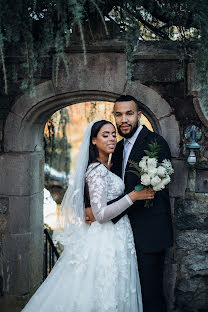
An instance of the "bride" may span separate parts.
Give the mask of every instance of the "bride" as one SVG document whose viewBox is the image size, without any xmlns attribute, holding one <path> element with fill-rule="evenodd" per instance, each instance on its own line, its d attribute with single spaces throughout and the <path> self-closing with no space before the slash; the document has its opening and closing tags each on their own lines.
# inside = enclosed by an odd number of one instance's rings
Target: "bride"
<svg viewBox="0 0 208 312">
<path fill-rule="evenodd" d="M 76 165 L 73 183 L 66 192 L 58 216 L 58 225 L 54 232 L 54 241 L 58 241 L 64 245 L 64 250 L 48 277 L 36 292 L 22 311 L 27 312 L 136 312 L 142 312 L 142 299 L 133 235 L 127 214 L 114 225 L 110 220 L 129 207 L 135 201 L 140 199 L 139 192 L 133 191 L 112 204 L 106 204 L 124 193 L 124 184 L 122 180 L 108 169 L 108 155 L 114 151 L 116 144 L 116 129 L 109 121 L 101 120 L 90 123 L 84 136 Z M 96 220 L 92 225 L 86 224 L 84 215 L 85 205 L 89 205 L 89 201 Z M 151 193 L 147 192 L 148 199 Z"/>
</svg>

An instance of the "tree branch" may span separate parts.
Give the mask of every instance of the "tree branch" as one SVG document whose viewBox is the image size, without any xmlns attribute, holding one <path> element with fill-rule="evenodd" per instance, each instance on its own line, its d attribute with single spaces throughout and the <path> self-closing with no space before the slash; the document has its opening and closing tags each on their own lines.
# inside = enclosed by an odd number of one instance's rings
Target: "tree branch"
<svg viewBox="0 0 208 312">
<path fill-rule="evenodd" d="M 163 39 L 168 40 L 170 40 L 170 37 L 165 33 L 160 30 L 160 29 L 149 23 L 142 17 L 140 11 L 139 12 L 135 10 L 134 9 L 134 14 L 127 9 L 125 9 L 129 11 L 127 12 L 132 15 L 135 19 L 141 22 L 144 26 L 148 28 L 157 35 Z"/>
</svg>

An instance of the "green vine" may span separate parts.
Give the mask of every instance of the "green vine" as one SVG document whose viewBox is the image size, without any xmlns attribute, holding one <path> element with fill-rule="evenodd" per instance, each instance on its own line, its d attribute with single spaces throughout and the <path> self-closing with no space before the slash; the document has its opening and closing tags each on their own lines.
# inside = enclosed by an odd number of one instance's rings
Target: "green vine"
<svg viewBox="0 0 208 312">
<path fill-rule="evenodd" d="M 127 67 L 127 80 L 131 81 L 133 74 L 134 53 L 135 49 L 139 49 L 139 42 L 143 40 L 147 41 L 170 42 L 176 45 L 176 49 L 180 48 L 182 60 L 196 63 L 200 77 L 200 81 L 207 92 L 208 86 L 208 8 L 207 1 L 201 0 L 180 0 L 176 1 L 168 0 L 140 0 L 136 1 L 100 0 L 16 0 L 14 4 L 13 0 L 0 0 L 0 60 L 1 78 L 4 86 L 0 92 L 9 93 L 12 82 L 21 83 L 22 91 L 29 91 L 30 95 L 34 97 L 34 86 L 44 66 L 41 57 L 55 53 L 55 83 L 58 84 L 60 66 L 63 65 L 68 79 L 70 78 L 70 70 L 66 50 L 74 39 L 82 45 L 84 64 L 87 64 L 86 40 L 96 38 L 93 33 L 100 32 L 101 24 L 104 30 L 102 34 L 104 39 L 113 37 L 107 25 L 115 26 L 119 33 L 120 38 L 124 39 L 126 43 Z M 14 63 L 10 64 L 15 56 L 21 59 L 17 68 L 13 70 Z"/>
</svg>

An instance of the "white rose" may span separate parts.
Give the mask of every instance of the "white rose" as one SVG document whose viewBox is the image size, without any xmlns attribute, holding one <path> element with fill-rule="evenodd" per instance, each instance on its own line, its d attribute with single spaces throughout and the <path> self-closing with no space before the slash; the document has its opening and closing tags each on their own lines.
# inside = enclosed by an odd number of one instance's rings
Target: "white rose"
<svg viewBox="0 0 208 312">
<path fill-rule="evenodd" d="M 164 184 L 162 182 L 161 180 L 161 182 L 157 184 L 157 185 L 153 187 L 153 190 L 158 191 L 162 190 L 163 188 L 164 190 Z"/>
<path fill-rule="evenodd" d="M 157 172 L 157 169 L 155 168 L 148 168 L 148 172 L 147 170 L 148 175 L 152 178 L 155 176 L 156 176 Z"/>
<path fill-rule="evenodd" d="M 147 169 L 147 158 L 144 156 L 139 163 L 139 167 L 143 169 L 142 170 L 146 171 Z"/>
<path fill-rule="evenodd" d="M 163 182 L 164 186 L 168 184 L 169 184 L 171 179 L 170 180 L 170 176 L 166 176 L 163 180 L 162 178 L 162 184 Z"/>
<path fill-rule="evenodd" d="M 156 168 L 157 164 L 157 159 L 155 158 L 151 158 L 147 159 L 147 162 L 148 168 Z"/>
<path fill-rule="evenodd" d="M 150 176 L 146 174 L 143 174 L 141 177 L 141 183 L 146 186 L 150 185 Z"/>
<path fill-rule="evenodd" d="M 165 177 L 166 173 L 166 169 L 162 166 L 159 166 L 157 169 L 157 174 L 162 177 Z"/>
<path fill-rule="evenodd" d="M 146 160 L 150 158 L 149 156 L 143 156 L 142 159 Z"/>
<path fill-rule="evenodd" d="M 161 178 L 160 180 L 159 176 L 156 176 L 152 178 L 151 181 L 151 185 L 154 186 L 155 186 L 161 182 Z"/>
</svg>

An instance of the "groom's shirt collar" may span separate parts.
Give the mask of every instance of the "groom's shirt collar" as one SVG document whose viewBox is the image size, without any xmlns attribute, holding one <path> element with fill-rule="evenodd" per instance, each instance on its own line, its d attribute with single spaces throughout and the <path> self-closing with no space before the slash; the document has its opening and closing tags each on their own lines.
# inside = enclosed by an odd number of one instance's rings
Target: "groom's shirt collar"
<svg viewBox="0 0 208 312">
<path fill-rule="evenodd" d="M 127 139 L 124 138 L 124 147 L 125 147 L 125 143 L 127 141 L 129 141 L 127 142 L 128 146 L 126 147 L 128 148 L 124 148 L 123 155 L 122 170 L 122 178 L 124 181 L 125 170 L 128 159 L 134 144 L 139 134 L 143 127 L 144 126 L 140 125 L 134 134 L 131 138 Z M 129 142 L 131 144 L 128 144 L 128 142 Z"/>
<path fill-rule="evenodd" d="M 143 127 L 141 124 L 136 131 L 133 135 L 133 136 L 127 139 L 124 138 L 124 143 L 125 145 L 125 141 L 128 140 L 131 144 L 132 147 L 135 142 L 139 134 Z"/>
</svg>

